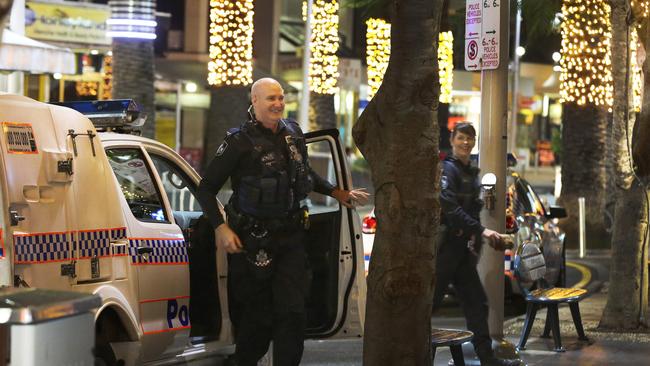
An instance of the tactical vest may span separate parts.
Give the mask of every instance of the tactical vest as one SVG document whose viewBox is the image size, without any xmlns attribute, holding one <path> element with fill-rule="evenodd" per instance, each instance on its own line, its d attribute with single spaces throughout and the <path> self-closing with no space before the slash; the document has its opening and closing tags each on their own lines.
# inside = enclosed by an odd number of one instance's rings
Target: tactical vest
<svg viewBox="0 0 650 366">
<path fill-rule="evenodd" d="M 239 129 L 240 133 L 248 139 L 252 146 L 251 153 L 247 165 L 241 175 L 238 188 L 233 196 L 236 200 L 236 206 L 240 212 L 260 218 L 279 218 L 286 217 L 293 210 L 299 208 L 299 203 L 313 188 L 313 184 L 307 159 L 307 151 L 305 141 L 301 131 L 294 121 L 279 121 L 286 127 L 277 134 L 271 135 L 261 131 L 250 121 L 246 123 Z"/>
</svg>

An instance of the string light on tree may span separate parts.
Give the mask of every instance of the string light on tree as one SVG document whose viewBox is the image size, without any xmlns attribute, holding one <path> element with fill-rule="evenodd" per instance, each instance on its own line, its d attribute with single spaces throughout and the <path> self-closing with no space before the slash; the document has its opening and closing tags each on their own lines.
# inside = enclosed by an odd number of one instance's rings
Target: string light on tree
<svg viewBox="0 0 650 366">
<path fill-rule="evenodd" d="M 253 0 L 210 0 L 210 47 L 209 52 L 211 60 L 208 64 L 208 83 L 215 86 L 234 85 L 247 85 L 252 83 L 252 49 L 253 27 Z"/>
<path fill-rule="evenodd" d="M 382 19 L 371 18 L 366 21 L 367 28 L 367 32 L 366 36 L 367 40 L 366 52 L 367 62 L 368 84 L 369 86 L 368 99 L 371 99 L 376 93 L 381 85 L 385 72 L 387 68 L 390 55 L 390 33 L 391 25 Z"/>
<path fill-rule="evenodd" d="M 367 57 L 367 67 L 369 91 L 367 99 L 371 99 L 376 93 L 381 85 L 386 70 L 388 65 L 390 54 L 390 35 L 391 25 L 382 19 L 371 18 L 366 21 L 367 29 L 367 45 L 366 49 Z M 439 101 L 442 103 L 450 103 L 453 80 L 453 35 L 451 31 L 448 31 L 439 33 L 438 55 L 439 66 L 440 94 Z"/>
<path fill-rule="evenodd" d="M 562 102 L 574 102 L 579 105 L 594 104 L 592 105 L 611 107 L 613 100 L 613 85 L 611 71 L 611 40 L 610 7 L 606 0 L 564 0 L 562 6 L 563 21 L 561 25 L 562 45 L 562 57 L 560 61 L 562 69 L 560 76 L 560 93 Z"/>
<path fill-rule="evenodd" d="M 439 102 L 448 104 L 451 103 L 451 94 L 453 83 L 453 35 L 451 31 L 439 32 L 438 59 L 439 76 L 440 86 L 440 91 Z"/>
<path fill-rule="evenodd" d="M 632 82 L 633 100 L 633 107 L 635 112 L 640 112 L 642 104 L 642 94 L 643 90 L 642 75 L 642 70 L 641 66 L 638 62 L 637 57 L 638 49 L 639 47 L 638 32 L 636 28 L 632 28 L 630 35 L 630 62 Z"/>
<path fill-rule="evenodd" d="M 647 18 L 650 14 L 650 1 L 646 0 L 631 0 L 630 3 L 632 9 L 635 16 L 639 18 Z"/>
<path fill-rule="evenodd" d="M 338 58 L 336 55 L 339 45 L 338 27 L 339 19 L 338 13 L 339 5 L 336 0 L 315 0 L 313 4 L 311 22 L 311 40 L 310 47 L 311 55 L 309 71 L 309 82 L 311 91 L 322 94 L 333 94 L 337 91 L 336 84 L 339 75 L 338 70 Z M 304 5 L 302 9 L 307 9 Z"/>
</svg>

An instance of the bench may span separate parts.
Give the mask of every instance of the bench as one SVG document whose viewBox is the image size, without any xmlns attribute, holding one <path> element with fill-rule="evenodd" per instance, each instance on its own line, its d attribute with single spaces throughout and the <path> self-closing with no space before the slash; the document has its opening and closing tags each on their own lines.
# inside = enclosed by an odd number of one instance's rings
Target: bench
<svg viewBox="0 0 650 366">
<path fill-rule="evenodd" d="M 566 351 L 562 346 L 560 335 L 558 308 L 559 304 L 565 303 L 569 305 L 576 330 L 580 340 L 587 341 L 582 324 L 579 307 L 579 303 L 588 293 L 587 289 L 550 287 L 543 278 L 546 271 L 546 266 L 543 254 L 538 246 L 529 242 L 524 242 L 518 249 L 515 255 L 514 268 L 515 276 L 527 303 L 526 317 L 517 349 L 524 350 L 525 346 L 538 310 L 543 307 L 547 307 L 547 317 L 542 337 L 548 337 L 552 331 L 556 353 Z M 535 289 L 531 290 L 524 285 L 527 283 L 533 283 L 537 285 Z"/>
<path fill-rule="evenodd" d="M 464 366 L 465 364 L 462 348 L 462 344 L 469 341 L 473 338 L 473 333 L 470 331 L 451 329 L 432 329 L 431 339 L 432 351 L 432 364 L 435 358 L 436 348 L 449 346 L 455 366 Z"/>
</svg>

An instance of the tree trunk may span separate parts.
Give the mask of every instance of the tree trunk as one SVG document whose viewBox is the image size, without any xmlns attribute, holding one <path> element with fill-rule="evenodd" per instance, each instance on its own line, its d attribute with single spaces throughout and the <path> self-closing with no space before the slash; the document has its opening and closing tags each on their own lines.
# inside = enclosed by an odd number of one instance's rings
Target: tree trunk
<svg viewBox="0 0 650 366">
<path fill-rule="evenodd" d="M 363 358 L 364 365 L 406 365 L 410 366 L 431 365 L 430 326 L 432 300 L 435 281 L 436 234 L 439 223 L 439 190 L 438 131 L 436 112 L 439 94 L 435 37 L 439 30 L 442 0 L 403 0 L 392 2 L 391 56 L 382 86 L 364 111 L 353 130 L 354 140 L 370 165 L 375 189 L 375 212 L 378 224 L 369 271 Z"/>
<path fill-rule="evenodd" d="M 574 103 L 565 103 L 563 107 L 562 140 L 562 188 L 559 202 L 567 209 L 568 217 L 560 221 L 560 225 L 566 233 L 566 243 L 569 248 L 577 248 L 579 239 L 578 204 L 578 197 L 585 197 L 586 238 L 589 248 L 609 248 L 610 242 L 605 223 L 606 181 L 606 143 L 607 111 L 604 107 L 592 106 L 579 106 Z"/>
<path fill-rule="evenodd" d="M 212 159 L 218 147 L 223 141 L 227 131 L 231 128 L 239 126 L 249 118 L 247 111 L 250 104 L 249 87 L 239 86 L 222 86 L 211 89 L 210 102 L 210 108 L 208 112 L 208 119 L 205 125 L 203 162 L 202 167 L 205 168 Z"/>
<path fill-rule="evenodd" d="M 309 119 L 309 130 L 311 131 L 335 128 L 337 127 L 335 110 L 334 107 L 334 94 L 322 94 L 314 92 L 310 92 Z"/>
<path fill-rule="evenodd" d="M 615 199 L 616 203 L 612 241 L 612 257 L 610 271 L 610 288 L 606 304 L 599 327 L 603 329 L 633 330 L 644 324 L 640 322 L 647 310 L 647 279 L 646 260 L 644 244 L 648 220 L 647 212 L 648 208 L 644 188 L 635 178 L 630 157 L 628 139 L 632 133 L 629 115 L 631 110 L 629 74 L 628 69 L 629 65 L 628 28 L 626 21 L 626 0 L 610 0 L 612 32 L 612 70 L 614 99 L 611 150 L 612 169 L 614 173 Z"/>
<path fill-rule="evenodd" d="M 114 39 L 112 47 L 113 57 L 113 99 L 133 99 L 140 107 L 142 112 L 146 113 L 147 117 L 145 125 L 142 128 L 142 135 L 151 138 L 155 138 L 155 109 L 154 100 L 155 96 L 154 83 L 154 50 L 153 41 L 149 40 L 121 39 Z"/>
</svg>

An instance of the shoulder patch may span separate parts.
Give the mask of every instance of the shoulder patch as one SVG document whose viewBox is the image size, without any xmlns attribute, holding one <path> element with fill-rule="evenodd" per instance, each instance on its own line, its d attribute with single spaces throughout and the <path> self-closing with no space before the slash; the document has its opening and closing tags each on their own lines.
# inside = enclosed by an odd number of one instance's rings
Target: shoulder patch
<svg viewBox="0 0 650 366">
<path fill-rule="evenodd" d="M 448 184 L 449 185 L 447 176 L 443 175 L 442 177 L 441 175 L 441 189 L 444 190 L 448 188 Z"/>
<path fill-rule="evenodd" d="M 228 147 L 228 142 L 224 140 L 217 150 L 215 156 L 221 156 L 225 152 Z"/>
</svg>

